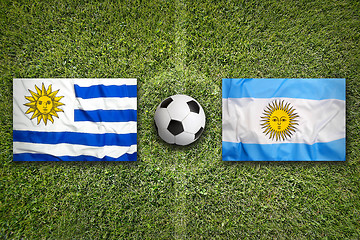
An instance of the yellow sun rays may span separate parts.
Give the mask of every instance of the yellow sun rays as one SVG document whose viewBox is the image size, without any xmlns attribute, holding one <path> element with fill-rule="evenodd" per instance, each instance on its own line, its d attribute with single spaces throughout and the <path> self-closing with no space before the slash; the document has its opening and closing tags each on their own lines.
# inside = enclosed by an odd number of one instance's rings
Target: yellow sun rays
<svg viewBox="0 0 360 240">
<path fill-rule="evenodd" d="M 42 84 L 42 89 L 38 88 L 35 84 L 36 93 L 28 89 L 31 95 L 32 96 L 25 96 L 26 99 L 31 102 L 23 104 L 30 108 L 24 113 L 27 114 L 33 113 L 30 120 L 37 118 L 37 124 L 39 125 L 42 119 L 46 126 L 48 120 L 54 123 L 53 116 L 59 118 L 57 112 L 63 112 L 63 110 L 58 108 L 60 106 L 65 105 L 59 101 L 64 97 L 62 96 L 55 96 L 60 90 L 52 91 L 52 85 L 49 85 L 47 91 L 43 82 Z"/>
<path fill-rule="evenodd" d="M 261 125 L 264 130 L 263 132 L 266 136 L 269 135 L 269 139 L 278 141 L 285 140 L 292 137 L 296 130 L 296 125 L 298 125 L 297 121 L 298 115 L 295 110 L 290 104 L 280 100 L 275 100 L 268 105 L 264 111 L 263 116 L 261 116 L 262 121 Z"/>
</svg>

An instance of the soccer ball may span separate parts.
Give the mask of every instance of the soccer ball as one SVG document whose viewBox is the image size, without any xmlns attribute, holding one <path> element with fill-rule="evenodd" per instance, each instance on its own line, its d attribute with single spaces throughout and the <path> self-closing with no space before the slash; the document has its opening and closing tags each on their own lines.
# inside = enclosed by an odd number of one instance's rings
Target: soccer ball
<svg viewBox="0 0 360 240">
<path fill-rule="evenodd" d="M 161 139 L 170 144 L 181 145 L 187 145 L 192 143 L 198 139 L 202 133 L 205 127 L 205 114 L 203 109 L 199 103 L 194 99 L 186 95 L 174 95 L 167 98 L 160 103 L 156 110 L 154 118 L 155 120 L 155 126 L 159 135 Z"/>
</svg>

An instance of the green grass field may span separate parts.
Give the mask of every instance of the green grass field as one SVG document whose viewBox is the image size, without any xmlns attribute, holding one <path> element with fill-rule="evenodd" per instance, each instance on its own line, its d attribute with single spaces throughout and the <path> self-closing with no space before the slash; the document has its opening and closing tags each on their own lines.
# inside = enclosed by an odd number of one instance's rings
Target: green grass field
<svg viewBox="0 0 360 240">
<path fill-rule="evenodd" d="M 166 0 L 144 1 L 104 1 L 100 2 L 60 0 L 55 3 L 48 1 L 17 1 L 1 0 L 0 5 L 0 75 L 1 144 L 0 149 L 0 238 L 5 239 L 251 239 L 360 239 L 360 2 L 347 0 L 331 1 L 320 0 L 310 1 L 214 1 Z M 99 162 L 60 162 L 16 163 L 12 161 L 12 78 L 138 78 L 138 163 Z M 226 77 L 289 78 L 347 78 L 347 161 L 338 163 L 318 162 L 221 162 L 221 79 Z M 191 146 L 182 148 L 166 145 L 157 136 L 153 124 L 153 116 L 156 106 L 167 96 L 180 93 L 192 96 L 202 104 L 207 116 L 206 129 L 199 141 Z"/>
</svg>

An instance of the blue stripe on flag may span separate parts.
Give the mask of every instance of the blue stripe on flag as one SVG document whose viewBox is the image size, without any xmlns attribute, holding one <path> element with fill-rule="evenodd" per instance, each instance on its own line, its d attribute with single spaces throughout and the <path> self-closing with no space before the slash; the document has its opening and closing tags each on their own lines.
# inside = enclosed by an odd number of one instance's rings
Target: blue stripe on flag
<svg viewBox="0 0 360 240">
<path fill-rule="evenodd" d="M 223 98 L 275 98 L 280 97 L 297 98 L 317 100 L 328 99 L 334 99 L 345 100 L 345 79 L 248 79 L 243 78 L 243 79 L 222 79 Z"/>
<path fill-rule="evenodd" d="M 83 145 L 100 147 L 105 146 L 129 146 L 137 144 L 137 133 L 117 134 L 113 133 L 95 134 L 86 133 L 70 132 L 45 132 L 29 131 L 25 131 L 13 130 L 13 142 L 24 142 L 46 144 L 57 144 L 62 143 Z"/>
<path fill-rule="evenodd" d="M 136 161 L 137 159 L 137 154 L 136 152 L 131 154 L 128 153 L 124 154 L 117 158 L 113 158 L 108 156 L 102 157 L 104 158 L 99 158 L 91 156 L 79 155 L 81 156 L 56 156 L 45 154 L 26 153 L 18 154 L 13 154 L 13 161 Z"/>
<path fill-rule="evenodd" d="M 109 86 L 101 85 L 95 85 L 87 87 L 81 87 L 78 85 L 74 84 L 75 94 L 76 97 L 84 99 L 96 98 L 105 97 L 137 97 L 137 85 L 113 85 Z"/>
<path fill-rule="evenodd" d="M 90 110 L 84 111 L 86 110 L 75 109 L 74 112 L 74 121 L 81 121 L 102 122 L 120 122 L 137 121 L 137 110 L 131 110 L 133 109 L 125 110 Z"/>
<path fill-rule="evenodd" d="M 222 160 L 225 161 L 345 161 L 345 138 L 325 143 L 315 143 L 311 145 L 300 143 L 265 144 L 251 144 L 227 142 L 222 141 Z"/>
</svg>

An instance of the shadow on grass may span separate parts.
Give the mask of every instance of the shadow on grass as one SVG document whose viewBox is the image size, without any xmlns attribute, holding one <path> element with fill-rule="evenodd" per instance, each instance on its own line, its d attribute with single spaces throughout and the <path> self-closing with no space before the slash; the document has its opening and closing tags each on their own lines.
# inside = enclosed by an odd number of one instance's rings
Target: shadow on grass
<svg viewBox="0 0 360 240">
<path fill-rule="evenodd" d="M 16 165 L 16 166 L 31 167 L 41 167 L 45 166 L 54 167 L 79 167 L 77 168 L 86 167 L 109 167 L 114 166 L 114 167 L 119 165 L 126 166 L 129 168 L 137 167 L 139 163 L 139 161 L 13 161 L 12 163 Z"/>
<path fill-rule="evenodd" d="M 330 166 L 345 166 L 349 165 L 347 161 L 223 161 L 223 165 L 226 166 L 242 166 L 240 165 L 247 166 L 253 166 L 251 167 L 260 166 L 272 166 L 276 167 L 283 166 L 289 166 L 306 167 L 310 167 L 325 166 L 323 165 Z"/>
</svg>

